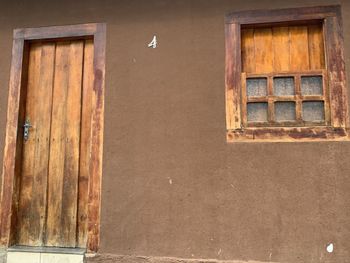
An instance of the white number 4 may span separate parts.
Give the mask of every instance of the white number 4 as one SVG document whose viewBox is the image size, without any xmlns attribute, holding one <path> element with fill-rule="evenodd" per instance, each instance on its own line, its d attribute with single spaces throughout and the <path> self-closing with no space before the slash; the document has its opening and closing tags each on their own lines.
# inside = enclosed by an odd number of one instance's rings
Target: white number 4
<svg viewBox="0 0 350 263">
<path fill-rule="evenodd" d="M 157 46 L 157 38 L 155 35 L 152 40 L 148 45 L 149 48 L 156 48 Z"/>
</svg>

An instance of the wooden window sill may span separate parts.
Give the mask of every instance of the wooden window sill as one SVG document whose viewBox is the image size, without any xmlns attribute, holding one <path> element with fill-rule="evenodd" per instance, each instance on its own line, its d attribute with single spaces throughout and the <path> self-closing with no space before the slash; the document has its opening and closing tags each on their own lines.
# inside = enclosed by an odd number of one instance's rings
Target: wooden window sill
<svg viewBox="0 0 350 263">
<path fill-rule="evenodd" d="M 227 142 L 231 143 L 240 142 L 301 142 L 324 141 L 350 141 L 349 134 L 349 129 L 343 128 L 337 128 L 321 126 L 316 127 L 259 127 L 239 129 L 231 130 L 227 130 Z"/>
</svg>

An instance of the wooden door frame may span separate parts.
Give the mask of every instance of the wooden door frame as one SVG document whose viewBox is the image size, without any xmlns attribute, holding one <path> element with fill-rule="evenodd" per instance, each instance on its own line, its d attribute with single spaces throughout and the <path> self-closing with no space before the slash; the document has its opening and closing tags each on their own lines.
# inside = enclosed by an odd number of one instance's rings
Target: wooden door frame
<svg viewBox="0 0 350 263">
<path fill-rule="evenodd" d="M 62 39 L 92 37 L 94 41 L 94 50 L 93 67 L 94 77 L 93 96 L 92 115 L 91 153 L 89 187 L 88 185 L 89 192 L 88 196 L 87 241 L 86 247 L 88 252 L 97 252 L 99 246 L 100 232 L 100 215 L 101 193 L 102 165 L 103 143 L 104 113 L 105 58 L 106 30 L 106 24 L 102 23 L 88 24 L 18 29 L 14 29 L 11 69 L 9 87 L 6 132 L 3 164 L 2 177 L 1 203 L 0 220 L 0 247 L 8 247 L 14 244 L 13 234 L 15 229 L 15 211 L 17 204 L 15 189 L 15 176 L 16 150 L 19 142 L 17 135 L 20 131 L 18 126 L 21 91 L 24 72 L 24 51 L 26 43 L 37 40 L 58 40 Z"/>
</svg>

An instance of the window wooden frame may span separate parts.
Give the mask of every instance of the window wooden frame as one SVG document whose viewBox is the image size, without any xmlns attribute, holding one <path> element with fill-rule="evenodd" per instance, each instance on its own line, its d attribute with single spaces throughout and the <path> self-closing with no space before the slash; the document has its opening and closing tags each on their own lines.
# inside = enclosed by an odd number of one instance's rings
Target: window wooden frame
<svg viewBox="0 0 350 263">
<path fill-rule="evenodd" d="M 25 47 L 30 41 L 41 40 L 54 40 L 84 38 L 93 38 L 94 42 L 94 58 L 93 65 L 94 79 L 92 115 L 92 138 L 89 186 L 88 203 L 87 243 L 86 246 L 88 252 L 96 252 L 99 246 L 100 230 L 100 215 L 101 191 L 103 138 L 104 118 L 104 96 L 105 74 L 105 54 L 106 32 L 106 24 L 102 23 L 97 23 L 93 24 L 88 24 L 18 29 L 14 30 L 11 70 L 10 76 L 8 102 L 6 132 L 2 176 L 1 207 L 0 218 L 1 222 L 0 227 L 0 246 L 7 247 L 12 246 L 14 241 L 17 195 L 15 191 L 16 177 L 15 167 L 17 146 L 20 143 L 17 137 L 18 132 L 19 108 L 21 104 L 20 99 L 22 82 L 25 74 L 25 58 L 24 53 Z"/>
<path fill-rule="evenodd" d="M 226 112 L 227 142 L 278 141 L 303 141 L 336 140 L 349 140 L 348 132 L 349 124 L 345 64 L 343 46 L 343 39 L 341 10 L 341 6 L 322 6 L 320 7 L 314 7 L 272 10 L 262 10 L 235 12 L 226 15 L 225 25 L 226 53 L 225 83 L 226 89 Z M 282 25 L 312 22 L 317 20 L 323 22 L 323 29 L 325 48 L 326 70 L 322 72 L 323 80 L 327 81 L 328 91 L 329 93 L 325 102 L 329 106 L 325 113 L 326 115 L 326 120 L 324 124 L 320 125 L 314 123 L 306 124 L 303 126 L 292 127 L 287 125 L 282 127 L 250 127 L 244 123 L 244 117 L 246 113 L 242 94 L 244 87 L 244 83 L 242 75 L 241 46 L 241 28 L 245 26 L 261 26 L 279 23 Z M 318 71 L 316 75 L 321 75 Z"/>
</svg>

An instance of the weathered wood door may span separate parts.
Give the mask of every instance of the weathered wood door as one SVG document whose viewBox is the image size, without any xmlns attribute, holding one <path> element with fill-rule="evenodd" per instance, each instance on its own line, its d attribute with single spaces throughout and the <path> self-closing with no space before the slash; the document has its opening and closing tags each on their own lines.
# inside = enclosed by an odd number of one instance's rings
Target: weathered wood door
<svg viewBox="0 0 350 263">
<path fill-rule="evenodd" d="M 23 136 L 22 149 L 22 155 L 20 159 L 20 179 L 18 209 L 16 233 L 17 245 L 38 246 L 77 247 L 85 247 L 86 243 L 87 223 L 87 209 L 91 131 L 91 113 L 93 82 L 93 40 L 80 40 L 32 42 L 28 48 L 26 92 L 25 99 L 22 106 L 24 110 L 24 118 L 28 126 L 28 136 Z M 19 132 L 24 132 L 24 123 L 20 123 Z"/>
</svg>

